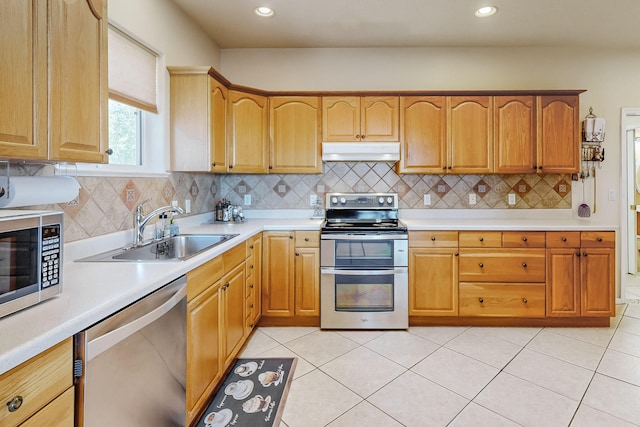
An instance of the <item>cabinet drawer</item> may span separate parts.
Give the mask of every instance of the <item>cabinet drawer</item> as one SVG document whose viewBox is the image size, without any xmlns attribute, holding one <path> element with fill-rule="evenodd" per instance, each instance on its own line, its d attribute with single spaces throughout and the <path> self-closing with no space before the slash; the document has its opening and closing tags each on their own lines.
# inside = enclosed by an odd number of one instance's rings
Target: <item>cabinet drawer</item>
<svg viewBox="0 0 640 427">
<path fill-rule="evenodd" d="M 320 231 L 295 231 L 295 247 L 319 247 L 320 241 Z"/>
<path fill-rule="evenodd" d="M 466 281 L 475 282 L 545 282 L 545 249 L 499 249 L 485 250 L 461 249 L 459 259 L 459 279 L 461 283 Z"/>
<path fill-rule="evenodd" d="M 459 247 L 494 247 L 499 248 L 502 244 L 502 232 L 496 231 L 459 231 Z"/>
<path fill-rule="evenodd" d="M 227 251 L 222 254 L 223 261 L 224 265 L 224 272 L 229 272 L 230 271 L 246 259 L 246 244 L 238 244 L 238 245 Z"/>
<path fill-rule="evenodd" d="M 583 231 L 581 234 L 581 247 L 589 247 L 593 248 L 598 247 L 607 248 L 611 248 L 615 247 L 615 232 L 588 231 L 587 232 Z"/>
<path fill-rule="evenodd" d="M 546 232 L 546 246 L 549 248 L 578 248 L 580 245 L 580 231 L 555 231 L 553 232 Z"/>
<path fill-rule="evenodd" d="M 38 412 L 19 427 L 32 427 L 51 426 L 54 421 L 56 427 L 74 427 L 74 387 L 70 388 L 61 395 Z"/>
<path fill-rule="evenodd" d="M 187 273 L 187 301 L 190 301 L 197 296 L 222 277 L 224 273 L 222 256 L 219 256 Z"/>
<path fill-rule="evenodd" d="M 256 244 L 261 238 L 261 233 L 260 233 L 246 240 L 246 254 L 247 258 L 255 254 L 257 248 Z"/>
<path fill-rule="evenodd" d="M 545 284 L 521 284 L 517 283 L 501 284 L 467 283 L 459 283 L 459 312 L 461 316 L 513 317 L 545 317 Z"/>
<path fill-rule="evenodd" d="M 423 247 L 427 248 L 432 247 L 458 247 L 458 231 L 411 231 L 409 234 L 409 247 Z"/>
<path fill-rule="evenodd" d="M 0 376 L 0 399 L 6 403 L 11 402 L 17 395 L 22 397 L 22 406 L 14 412 L 9 412 L 7 405 L 3 404 L 0 413 L 0 426 L 17 426 L 73 385 L 72 372 L 72 338 L 64 341 L 16 367 Z"/>
<path fill-rule="evenodd" d="M 526 231 L 518 232 L 520 231 L 506 231 L 502 233 L 502 246 L 505 247 L 538 248 L 545 248 L 545 232 L 543 231 L 536 232 Z"/>
</svg>

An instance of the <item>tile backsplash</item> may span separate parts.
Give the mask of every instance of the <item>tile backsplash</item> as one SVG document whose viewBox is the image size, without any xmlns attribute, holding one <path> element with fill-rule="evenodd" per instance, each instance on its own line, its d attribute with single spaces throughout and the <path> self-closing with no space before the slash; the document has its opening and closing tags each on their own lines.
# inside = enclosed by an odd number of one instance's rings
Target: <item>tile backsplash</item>
<svg viewBox="0 0 640 427">
<path fill-rule="evenodd" d="M 481 209 L 502 208 L 525 209 L 571 209 L 571 175 L 396 175 L 393 163 L 323 163 L 323 174 L 261 175 L 186 173 L 171 173 L 167 178 L 121 177 L 77 177 L 81 187 L 78 198 L 68 203 L 42 206 L 30 206 L 29 209 L 56 209 L 65 211 L 65 241 L 69 242 L 132 228 L 133 209 L 140 201 L 151 199 L 147 206 L 148 211 L 176 200 L 183 208 L 187 199 L 191 201 L 191 215 L 213 211 L 216 201 L 226 197 L 231 203 L 242 205 L 244 209 L 311 209 L 310 195 L 315 194 L 323 199 L 326 192 L 399 192 L 401 208 L 428 209 Z M 11 165 L 13 175 L 53 175 L 53 167 L 49 165 Z M 516 194 L 516 205 L 508 205 L 508 193 Z M 469 205 L 468 193 L 476 193 L 476 205 Z M 423 200 L 425 193 L 430 195 L 431 205 L 425 207 Z M 251 207 L 243 205 L 244 197 L 251 194 Z"/>
</svg>

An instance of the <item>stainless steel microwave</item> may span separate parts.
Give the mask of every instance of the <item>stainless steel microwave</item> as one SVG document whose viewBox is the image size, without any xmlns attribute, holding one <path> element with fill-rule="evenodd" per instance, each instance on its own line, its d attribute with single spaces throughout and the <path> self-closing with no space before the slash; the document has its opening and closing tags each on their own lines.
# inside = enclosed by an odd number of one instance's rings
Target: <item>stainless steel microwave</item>
<svg viewBox="0 0 640 427">
<path fill-rule="evenodd" d="M 0 210 L 0 318 L 58 295 L 62 290 L 63 212 L 15 210 Z"/>
</svg>

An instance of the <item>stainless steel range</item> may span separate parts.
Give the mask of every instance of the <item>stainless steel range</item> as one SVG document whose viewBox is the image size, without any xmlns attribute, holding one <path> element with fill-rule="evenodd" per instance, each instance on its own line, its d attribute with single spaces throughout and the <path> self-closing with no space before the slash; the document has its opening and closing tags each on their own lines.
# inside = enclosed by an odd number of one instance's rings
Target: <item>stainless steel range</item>
<svg viewBox="0 0 640 427">
<path fill-rule="evenodd" d="M 398 196 L 394 193 L 375 194 L 349 193 L 328 193 L 326 197 L 326 220 L 321 229 L 321 316 L 321 329 L 408 329 L 408 235 L 406 226 L 398 219 Z"/>
</svg>

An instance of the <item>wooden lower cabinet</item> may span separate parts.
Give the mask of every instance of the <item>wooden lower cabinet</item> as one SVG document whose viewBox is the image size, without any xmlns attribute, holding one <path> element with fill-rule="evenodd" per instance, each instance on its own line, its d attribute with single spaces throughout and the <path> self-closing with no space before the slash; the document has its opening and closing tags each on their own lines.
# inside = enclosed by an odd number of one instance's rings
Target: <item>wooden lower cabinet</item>
<svg viewBox="0 0 640 427">
<path fill-rule="evenodd" d="M 458 248 L 409 248 L 409 316 L 458 316 Z"/>
<path fill-rule="evenodd" d="M 553 232 L 561 238 L 555 240 L 547 250 L 547 269 L 546 296 L 547 316 L 554 317 L 615 317 L 615 232 L 573 232 L 574 234 L 559 232 Z"/>
<path fill-rule="evenodd" d="M 68 338 L 62 342 L 39 354 L 0 376 L 0 397 L 4 403 L 4 408 L 0 413 L 0 425 L 10 427 L 21 425 L 35 426 L 40 425 L 68 427 L 74 426 L 74 403 L 72 338 Z M 8 408 L 10 403 L 15 400 L 22 399 L 21 404 L 17 410 L 10 412 Z"/>
<path fill-rule="evenodd" d="M 459 308 L 461 316 L 517 317 L 545 317 L 545 283 L 540 284 L 504 283 L 460 283 L 460 292 Z"/>
<path fill-rule="evenodd" d="M 232 361 L 243 343 L 245 318 L 244 313 L 245 300 L 244 296 L 245 278 L 245 267 L 243 262 L 222 278 L 221 297 L 221 307 L 223 328 L 224 348 L 224 366 L 228 366 Z"/>
<path fill-rule="evenodd" d="M 289 318 L 292 322 L 297 318 L 303 317 L 308 319 L 315 318 L 319 320 L 320 308 L 319 294 L 320 290 L 320 283 L 319 260 L 320 256 L 319 241 L 319 231 L 269 231 L 263 233 L 263 271 L 262 294 L 262 314 L 263 318 Z M 280 319 L 279 324 L 285 324 L 282 319 Z"/>
</svg>

